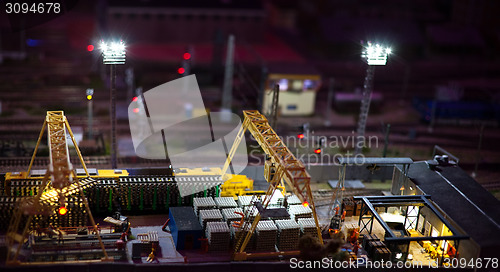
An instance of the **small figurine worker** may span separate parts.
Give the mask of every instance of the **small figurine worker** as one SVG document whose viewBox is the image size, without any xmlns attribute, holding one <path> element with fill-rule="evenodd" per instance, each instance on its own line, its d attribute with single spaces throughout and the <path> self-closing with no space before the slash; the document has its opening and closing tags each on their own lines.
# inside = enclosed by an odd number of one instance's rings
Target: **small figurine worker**
<svg viewBox="0 0 500 272">
<path fill-rule="evenodd" d="M 41 236 L 43 232 L 41 227 L 37 222 L 35 229 L 35 235 L 37 236 Z"/>
<path fill-rule="evenodd" d="M 123 240 L 121 241 L 126 242 L 126 240 L 127 236 L 128 236 L 126 232 L 123 232 L 121 235 L 120 240 Z"/>
<path fill-rule="evenodd" d="M 58 235 L 58 244 L 62 244 L 60 243 L 64 244 L 63 233 L 60 229 L 57 229 Z"/>
<path fill-rule="evenodd" d="M 353 245 L 353 252 L 357 254 L 359 249 L 359 243 L 357 240 Z"/>
<path fill-rule="evenodd" d="M 51 225 L 53 224 L 49 224 L 49 228 L 48 226 L 47 230 L 49 238 L 52 238 L 54 231 L 55 228 Z"/>
<path fill-rule="evenodd" d="M 156 248 L 154 247 L 152 247 L 152 250 L 148 257 L 146 261 L 151 263 L 155 261 L 157 262 L 158 260 L 156 258 Z"/>
</svg>

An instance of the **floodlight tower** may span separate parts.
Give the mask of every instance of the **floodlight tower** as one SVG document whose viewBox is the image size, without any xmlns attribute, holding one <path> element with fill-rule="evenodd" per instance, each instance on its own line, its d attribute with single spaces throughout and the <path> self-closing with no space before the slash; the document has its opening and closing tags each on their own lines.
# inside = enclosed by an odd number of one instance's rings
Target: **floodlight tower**
<svg viewBox="0 0 500 272">
<path fill-rule="evenodd" d="M 111 167 L 116 170 L 117 166 L 117 155 L 116 132 L 116 64 L 125 64 L 125 45 L 123 41 L 115 42 L 109 42 L 109 43 L 102 41 L 101 44 L 101 49 L 103 57 L 103 63 L 110 66 L 110 82 L 111 80 L 110 89 L 111 94 L 110 96 L 111 112 L 110 110 L 111 118 Z"/>
<path fill-rule="evenodd" d="M 372 90 L 372 83 L 374 75 L 375 66 L 380 65 L 386 65 L 388 55 L 391 53 L 391 48 L 387 47 L 384 47 L 379 44 L 373 44 L 369 41 L 366 46 L 364 46 L 362 53 L 362 58 L 366 61 L 368 65 L 365 79 L 364 84 L 360 109 L 360 113 L 357 128 L 357 135 L 355 147 L 355 154 L 361 154 L 362 148 L 364 145 L 366 122 L 368 115 L 371 100 Z"/>
</svg>

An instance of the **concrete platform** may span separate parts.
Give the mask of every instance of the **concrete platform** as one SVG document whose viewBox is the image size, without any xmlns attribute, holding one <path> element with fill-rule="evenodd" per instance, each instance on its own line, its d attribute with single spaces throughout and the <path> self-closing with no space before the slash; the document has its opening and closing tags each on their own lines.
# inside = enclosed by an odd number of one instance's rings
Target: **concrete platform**
<svg viewBox="0 0 500 272">
<path fill-rule="evenodd" d="M 136 236 L 141 233 L 147 233 L 151 231 L 155 231 L 158 233 L 159 247 L 159 251 L 156 256 L 159 263 L 184 263 L 184 257 L 176 250 L 173 239 L 171 234 L 161 231 L 162 226 L 151 226 L 147 227 L 135 227 L 131 228 L 132 235 Z M 128 242 L 127 245 L 127 258 L 130 263 L 140 264 L 141 263 L 147 263 L 147 255 L 140 259 L 132 260 L 132 243 Z"/>
</svg>

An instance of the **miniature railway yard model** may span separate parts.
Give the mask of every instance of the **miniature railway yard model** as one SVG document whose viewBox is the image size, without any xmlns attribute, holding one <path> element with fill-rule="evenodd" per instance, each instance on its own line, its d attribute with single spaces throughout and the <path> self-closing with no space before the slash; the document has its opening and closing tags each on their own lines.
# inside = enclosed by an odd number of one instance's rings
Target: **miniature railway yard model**
<svg viewBox="0 0 500 272">
<path fill-rule="evenodd" d="M 419 176 L 410 182 L 409 169 L 414 163 L 410 158 L 390 158 L 338 159 L 335 171 L 339 171 L 337 186 L 332 190 L 311 190 L 311 177 L 303 163 L 295 157 L 269 124 L 268 120 L 257 111 L 243 111 L 243 123 L 229 152 L 224 167 L 143 169 L 103 169 L 87 168 L 65 116 L 62 111 L 48 113 L 37 143 L 38 148 L 46 127 L 50 158 L 46 170 L 34 170 L 37 147 L 29 163 L 27 172 L 7 172 L 1 185 L 0 202 L 0 228 L 6 235 L 6 265 L 36 265 L 62 263 L 122 262 L 131 264 L 150 263 L 192 263 L 207 260 L 227 263 L 260 260 L 284 260 L 305 256 L 300 245 L 306 239 L 312 239 L 324 252 L 332 242 L 340 241 L 340 251 L 324 253 L 325 257 L 352 261 L 363 265 L 369 260 L 403 261 L 428 260 L 430 265 L 442 266 L 461 256 L 477 256 L 478 252 L 469 249 L 468 233 L 457 227 L 457 223 L 439 209 L 429 194 L 415 195 Z M 227 173 L 234 155 L 247 129 L 267 156 L 263 166 L 266 190 L 254 190 L 254 181 L 246 176 Z M 393 167 L 392 196 L 381 196 L 380 191 L 364 189 L 346 190 L 346 171 L 354 165 L 374 171 L 380 167 Z M 71 160 L 65 132 L 73 142 L 78 159 Z M 146 220 L 150 215 L 162 222 L 136 224 L 136 220 Z M 183 192 L 193 189 L 191 194 L 181 194 L 179 183 L 184 185 Z M 428 171 L 434 171 L 437 160 L 430 164 Z"/>
<path fill-rule="evenodd" d="M 380 1 L 293 1 L 271 0 L 167 1 L 161 0 L 5 1 L 5 14 L 0 14 L 0 272 L 161 272 L 338 271 L 422 271 L 500 272 L 500 49 L 500 0 Z"/>
<path fill-rule="evenodd" d="M 250 233 L 257 230 L 265 234 L 264 228 L 278 228 L 267 226 L 271 222 L 261 222 L 257 228 L 261 214 L 254 204 L 258 198 L 262 200 L 261 209 L 278 205 L 276 201 L 283 198 L 281 191 L 274 193 L 277 187 L 285 191 L 282 177 L 289 182 L 302 200 L 293 204 L 304 204 L 310 215 L 315 214 L 311 208 L 314 204 L 308 183 L 310 178 L 301 163 L 295 159 L 283 144 L 276 144 L 275 139 L 279 139 L 269 126 L 266 119 L 256 111 L 247 111 L 243 130 L 239 134 L 240 141 L 246 128 L 259 138 L 260 143 L 267 152 L 275 157 L 266 166 L 266 172 L 271 185 L 267 191 L 253 191 L 253 181 L 244 176 L 223 174 L 230 162 L 231 154 L 224 169 L 210 168 L 196 169 L 180 168 L 174 173 L 168 170 L 161 174 L 133 175 L 126 170 L 87 169 L 63 112 L 48 112 L 27 172 L 6 172 L 3 188 L 2 204 L 5 208 L 2 214 L 2 222 L 9 222 L 7 239 L 9 251 L 7 264 L 24 263 L 38 263 L 42 260 L 53 261 L 85 261 L 91 259 L 109 258 L 106 250 L 112 249 L 112 252 L 122 249 L 113 239 L 122 238 L 115 218 L 108 217 L 103 221 L 114 225 L 104 231 L 94 221 L 92 214 L 105 215 L 118 211 L 131 214 L 142 214 L 167 213 L 172 206 L 196 206 L 202 199 L 215 200 L 214 210 L 205 209 L 196 211 L 209 242 L 209 250 L 214 251 L 227 250 L 229 245 L 229 236 L 224 239 L 228 242 L 227 246 L 216 246 L 214 241 L 221 241 L 220 236 L 221 231 L 229 234 L 229 229 L 204 220 L 214 221 L 225 220 L 226 224 L 241 220 L 243 224 L 237 227 L 237 233 Z M 48 170 L 32 170 L 37 151 L 46 125 L 50 150 L 55 155 L 50 158 Z M 70 161 L 68 147 L 66 143 L 66 129 L 71 135 L 82 169 L 74 169 Z M 182 181 L 184 185 L 202 187 L 197 193 L 182 197 L 177 186 L 177 181 Z M 49 208 L 42 208 L 26 217 L 25 207 L 36 207 L 41 204 L 25 205 L 26 200 L 32 203 L 50 203 Z M 240 246 L 240 256 L 247 245 L 241 246 L 247 236 L 235 236 L 233 246 Z M 297 255 L 298 232 L 293 245 L 281 248 L 294 249 L 293 254 Z M 266 246 L 270 255 L 278 255 L 274 251 L 275 241 Z M 238 207 L 234 198 L 239 196 L 246 206 Z M 123 259 L 124 255 L 120 252 L 111 255 L 115 260 Z M 61 173 L 53 173 L 55 157 Z M 98 244 L 102 251 L 101 255 L 94 253 Z M 72 248 L 78 248 L 79 254 L 70 252 Z M 24 247 L 25 243 L 30 244 L 31 252 Z M 56 187 L 47 184 L 54 184 L 53 178 L 57 178 Z M 60 256 L 55 253 L 61 250 L 66 252 Z M 283 219 L 289 218 L 289 214 L 285 211 Z M 59 126 L 56 132 L 53 128 L 54 124 Z M 20 230 L 20 234 L 14 233 L 14 229 Z M 269 241 L 260 237 L 257 241 Z M 52 245 L 57 239 L 57 246 Z M 282 238 L 281 243 L 287 243 Z M 221 215 L 213 217 L 215 213 Z M 315 225 L 319 224 L 315 218 Z"/>
</svg>

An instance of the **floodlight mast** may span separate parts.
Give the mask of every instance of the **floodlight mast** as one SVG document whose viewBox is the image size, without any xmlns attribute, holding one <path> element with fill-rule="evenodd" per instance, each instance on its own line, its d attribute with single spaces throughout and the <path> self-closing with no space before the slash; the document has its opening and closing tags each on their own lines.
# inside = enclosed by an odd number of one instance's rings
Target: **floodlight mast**
<svg viewBox="0 0 500 272">
<path fill-rule="evenodd" d="M 108 43 L 101 41 L 101 43 L 100 47 L 102 52 L 103 58 L 103 63 L 107 65 L 112 64 L 124 64 L 125 62 L 126 56 L 125 45 L 123 41 Z"/>
<path fill-rule="evenodd" d="M 358 120 L 357 131 L 357 135 L 355 147 L 355 155 L 361 154 L 364 146 L 365 132 L 367 118 L 371 101 L 372 90 L 372 86 L 374 74 L 375 66 L 386 65 L 388 55 L 392 53 L 392 49 L 388 47 L 384 47 L 379 44 L 373 44 L 369 41 L 366 46 L 364 46 L 362 53 L 362 57 L 368 65 L 365 78 L 360 109 L 360 114 Z"/>
<path fill-rule="evenodd" d="M 110 65 L 110 82 L 111 80 L 110 88 L 111 96 L 110 94 L 111 118 L 111 165 L 112 169 L 117 169 L 117 154 L 116 131 L 116 64 L 125 64 L 126 54 L 125 45 L 123 41 L 120 40 L 119 42 L 113 42 L 109 43 L 102 41 L 100 47 L 102 52 L 103 58 L 103 63 L 106 65 Z"/>
</svg>

